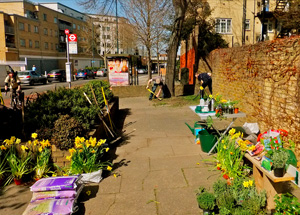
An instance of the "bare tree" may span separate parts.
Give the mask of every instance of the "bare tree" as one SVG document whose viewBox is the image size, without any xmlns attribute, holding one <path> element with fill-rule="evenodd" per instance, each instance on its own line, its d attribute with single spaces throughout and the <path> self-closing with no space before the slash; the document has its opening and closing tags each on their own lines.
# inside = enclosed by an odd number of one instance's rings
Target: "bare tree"
<svg viewBox="0 0 300 215">
<path fill-rule="evenodd" d="M 161 1 L 153 0 L 123 0 L 122 5 L 130 22 L 135 28 L 135 33 L 141 45 L 145 46 L 147 51 L 148 78 L 150 79 L 152 74 L 151 73 L 151 61 L 152 51 L 154 47 L 155 42 L 161 33 L 160 32 L 165 21 L 164 17 L 170 7 L 170 0 L 159 0 Z"/>
</svg>

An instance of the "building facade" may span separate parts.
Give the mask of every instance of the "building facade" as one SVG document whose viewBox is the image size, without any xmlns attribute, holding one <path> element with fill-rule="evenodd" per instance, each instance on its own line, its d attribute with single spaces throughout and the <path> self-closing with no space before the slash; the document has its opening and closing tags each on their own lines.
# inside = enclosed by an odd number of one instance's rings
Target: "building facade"
<svg viewBox="0 0 300 215">
<path fill-rule="evenodd" d="M 77 34 L 78 42 L 77 41 L 78 50 L 78 54 L 73 54 L 69 56 L 72 63 L 72 70 L 91 66 L 94 59 L 94 66 L 100 66 L 101 57 L 96 56 L 92 57 L 92 54 L 87 51 L 89 44 L 87 36 L 89 30 L 87 27 L 88 17 L 84 14 L 58 3 L 52 4 L 36 4 L 26 1 L 1 1 L 0 2 L 0 38 L 6 38 L 0 41 L 0 61 L 4 62 L 15 61 L 24 61 L 27 65 L 27 69 L 31 69 L 32 65 L 36 65 L 38 71 L 42 73 L 59 68 L 65 68 L 66 58 L 66 40 L 65 29 L 67 29 L 72 33 Z"/>
</svg>

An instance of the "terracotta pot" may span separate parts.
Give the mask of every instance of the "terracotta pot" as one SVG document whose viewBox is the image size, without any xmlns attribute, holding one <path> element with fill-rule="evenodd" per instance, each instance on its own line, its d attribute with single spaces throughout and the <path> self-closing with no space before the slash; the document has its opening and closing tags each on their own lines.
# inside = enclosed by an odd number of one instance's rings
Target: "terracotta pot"
<svg viewBox="0 0 300 215">
<path fill-rule="evenodd" d="M 234 112 L 236 115 L 239 111 L 239 108 L 234 108 Z"/>
<path fill-rule="evenodd" d="M 17 185 L 21 185 L 22 183 L 22 179 L 14 179 L 15 184 Z"/>
</svg>

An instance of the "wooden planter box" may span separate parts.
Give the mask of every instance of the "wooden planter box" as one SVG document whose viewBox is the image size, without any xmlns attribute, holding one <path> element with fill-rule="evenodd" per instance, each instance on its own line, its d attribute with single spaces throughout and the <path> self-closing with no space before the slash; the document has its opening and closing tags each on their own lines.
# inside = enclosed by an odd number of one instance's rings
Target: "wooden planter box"
<svg viewBox="0 0 300 215">
<path fill-rule="evenodd" d="M 70 161 L 66 159 L 66 156 L 69 156 L 70 154 L 68 150 L 62 150 L 58 149 L 55 145 L 52 145 L 52 158 L 54 163 L 60 167 L 64 167 L 69 165 L 70 163 Z M 96 128 L 90 131 L 89 135 L 98 139 L 106 139 L 106 132 L 105 132 L 103 123 L 100 123 Z M 113 122 L 114 122 L 118 113 L 119 107 L 119 97 L 115 97 L 111 103 L 109 105 L 110 111 L 110 115 Z M 109 118 L 107 113 L 104 113 L 104 117 L 103 117 L 107 125 L 110 127 Z"/>
</svg>

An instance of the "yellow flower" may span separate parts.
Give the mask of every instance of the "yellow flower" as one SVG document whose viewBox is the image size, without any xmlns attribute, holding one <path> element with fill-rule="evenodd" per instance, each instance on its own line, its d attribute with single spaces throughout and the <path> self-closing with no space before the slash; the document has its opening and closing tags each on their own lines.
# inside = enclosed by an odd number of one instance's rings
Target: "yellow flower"
<svg viewBox="0 0 300 215">
<path fill-rule="evenodd" d="M 235 134 L 236 131 L 233 127 L 229 132 L 230 137 L 231 136 Z"/>
<path fill-rule="evenodd" d="M 70 151 L 68 152 L 72 155 L 75 151 L 76 153 L 76 149 L 72 148 L 68 150 Z"/>
<path fill-rule="evenodd" d="M 107 153 L 109 150 L 108 146 L 105 150 L 106 150 Z"/>
<path fill-rule="evenodd" d="M 33 142 L 34 146 L 38 145 L 39 143 L 39 141 L 35 139 Z"/>
<path fill-rule="evenodd" d="M 251 186 L 253 185 L 253 180 L 249 180 L 248 182 L 250 187 Z"/>
<path fill-rule="evenodd" d="M 217 167 L 221 167 L 221 164 L 219 163 L 218 162 Z"/>
<path fill-rule="evenodd" d="M 29 147 L 32 143 L 32 141 L 30 139 L 28 142 Z"/>
<path fill-rule="evenodd" d="M 239 132 L 240 133 L 235 133 L 235 134 L 231 136 L 232 141 L 234 139 L 238 139 L 236 138 L 240 137 L 241 133 Z"/>
<path fill-rule="evenodd" d="M 203 90 L 204 89 L 201 85 L 200 88 L 200 90 Z"/>
<path fill-rule="evenodd" d="M 225 143 L 225 141 L 226 140 L 222 139 L 221 143 Z"/>
<path fill-rule="evenodd" d="M 38 135 L 36 134 L 38 133 L 32 133 L 31 137 L 34 139 L 36 139 Z"/>
<path fill-rule="evenodd" d="M 117 175 L 117 174 L 113 174 L 113 175 L 116 179 Z"/>
<path fill-rule="evenodd" d="M 77 143 L 76 148 L 81 149 L 79 148 L 83 148 L 83 145 L 82 144 L 78 144 Z"/>
<path fill-rule="evenodd" d="M 104 139 L 102 139 L 98 141 L 97 145 L 98 147 L 105 143 L 106 141 L 106 139 L 102 140 Z"/>
<path fill-rule="evenodd" d="M 86 140 L 85 144 L 88 149 L 91 144 L 87 141 Z"/>
<path fill-rule="evenodd" d="M 249 182 L 248 181 L 244 181 L 243 184 L 244 187 L 248 187 L 249 186 Z"/>
<path fill-rule="evenodd" d="M 233 155 L 235 153 L 231 152 L 230 151 L 230 155 Z"/>
<path fill-rule="evenodd" d="M 7 148 L 3 145 L 1 145 L 0 148 L 2 150 L 6 150 Z"/>
<path fill-rule="evenodd" d="M 21 139 L 17 138 L 15 143 L 18 144 L 22 143 L 21 142 Z"/>
<path fill-rule="evenodd" d="M 82 141 L 80 142 L 82 142 L 86 141 L 85 140 L 84 136 L 83 138 L 82 136 L 80 140 Z"/>
<path fill-rule="evenodd" d="M 28 147 L 24 145 L 23 145 L 22 144 L 21 149 L 24 151 L 28 149 Z"/>
<path fill-rule="evenodd" d="M 112 167 L 108 166 L 107 165 L 107 170 L 110 171 L 112 170 Z"/>
<path fill-rule="evenodd" d="M 68 176 L 68 174 L 64 173 L 63 176 Z"/>
<path fill-rule="evenodd" d="M 43 147 L 41 145 L 38 150 L 40 151 L 38 152 L 42 152 L 43 151 Z"/>
<path fill-rule="evenodd" d="M 226 145 L 224 145 L 223 148 L 226 149 Z"/>
<path fill-rule="evenodd" d="M 14 144 L 13 143 L 11 140 L 7 139 L 5 141 L 4 139 L 4 144 L 5 142 L 7 146 Z"/>
<path fill-rule="evenodd" d="M 227 103 L 227 100 L 223 99 L 222 98 L 221 103 Z"/>
<path fill-rule="evenodd" d="M 72 157 L 71 154 L 70 156 L 66 156 L 66 159 L 70 161 Z"/>
<path fill-rule="evenodd" d="M 53 172 L 52 177 L 56 177 L 58 175 L 54 173 Z"/>
<path fill-rule="evenodd" d="M 93 153 L 97 152 L 93 149 L 91 152 L 92 153 Z"/>
<path fill-rule="evenodd" d="M 91 146 L 94 147 L 95 147 L 96 143 L 97 143 L 96 138 L 94 138 L 90 137 L 89 141 Z"/>
<path fill-rule="evenodd" d="M 85 192 L 87 193 L 86 194 L 89 196 L 91 195 L 91 191 L 89 190 Z"/>
<path fill-rule="evenodd" d="M 81 149 L 80 148 L 79 153 L 82 153 L 84 151 Z"/>
<path fill-rule="evenodd" d="M 15 136 L 12 136 L 10 140 L 13 142 L 17 139 L 16 138 Z"/>
<path fill-rule="evenodd" d="M 249 150 L 252 151 L 256 148 L 255 145 L 253 145 L 249 147 Z"/>
<path fill-rule="evenodd" d="M 195 163 L 198 165 L 200 165 L 200 163 Z"/>
<path fill-rule="evenodd" d="M 75 139 L 75 144 L 79 144 L 81 142 L 81 138 L 77 136 Z"/>
<path fill-rule="evenodd" d="M 209 95 L 209 98 L 213 98 L 213 96 L 211 95 Z"/>
</svg>

